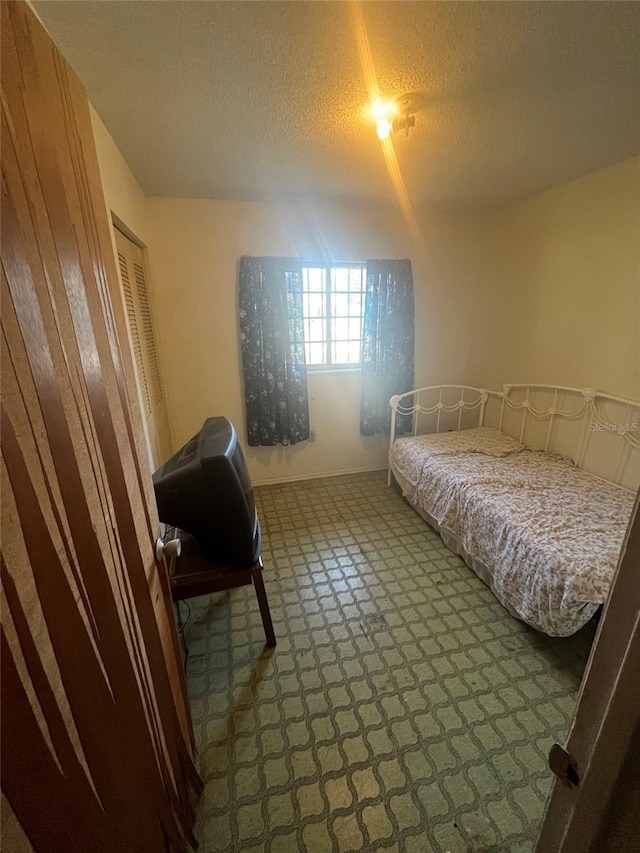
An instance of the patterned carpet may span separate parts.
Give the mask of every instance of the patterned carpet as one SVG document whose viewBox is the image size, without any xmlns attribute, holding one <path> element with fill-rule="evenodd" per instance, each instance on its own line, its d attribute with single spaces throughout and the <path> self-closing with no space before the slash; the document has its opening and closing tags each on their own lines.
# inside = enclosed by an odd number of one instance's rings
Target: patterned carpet
<svg viewBox="0 0 640 853">
<path fill-rule="evenodd" d="M 268 652 L 252 587 L 192 600 L 192 617 L 184 632 L 189 647 L 188 680 L 204 787 L 197 831 L 202 851 L 268 851 L 272 853 L 380 851 L 415 853 L 519 853 L 532 850 L 551 780 L 545 759 L 552 742 L 565 737 L 594 632 L 592 624 L 570 639 L 548 639 L 509 616 L 486 587 L 387 484 L 383 472 L 257 488 L 256 492 L 264 539 L 265 582 L 279 645 Z"/>
</svg>

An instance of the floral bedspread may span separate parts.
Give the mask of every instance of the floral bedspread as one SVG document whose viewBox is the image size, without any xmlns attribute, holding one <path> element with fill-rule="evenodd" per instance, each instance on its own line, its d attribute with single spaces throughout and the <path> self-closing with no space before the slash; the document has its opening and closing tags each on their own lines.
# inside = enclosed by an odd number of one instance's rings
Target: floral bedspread
<svg viewBox="0 0 640 853">
<path fill-rule="evenodd" d="M 564 457 L 526 448 L 510 437 L 487 427 L 453 433 L 397 439 L 390 454 L 393 465 L 406 481 L 405 496 L 415 507 L 434 517 L 442 530 L 456 537 L 467 555 L 483 564 L 490 573 L 492 589 L 497 598 L 524 621 L 551 636 L 568 636 L 583 627 L 607 596 L 633 505 L 633 496 L 619 486 L 605 482 L 580 469 Z"/>
</svg>

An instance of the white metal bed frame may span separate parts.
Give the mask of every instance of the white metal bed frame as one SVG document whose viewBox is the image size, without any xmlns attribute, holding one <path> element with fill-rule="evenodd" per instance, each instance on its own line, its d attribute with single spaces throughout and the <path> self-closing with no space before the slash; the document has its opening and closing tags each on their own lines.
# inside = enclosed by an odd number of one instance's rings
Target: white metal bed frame
<svg viewBox="0 0 640 853">
<path fill-rule="evenodd" d="M 602 393 L 590 388 L 581 389 L 541 384 L 504 384 L 502 392 L 460 385 L 425 386 L 391 398 L 390 405 L 392 411 L 389 452 L 396 439 L 396 415 L 412 417 L 412 435 L 435 433 L 477 426 L 492 426 L 511 435 L 528 446 L 569 457 L 579 467 L 601 478 L 635 492 L 640 482 L 640 401 Z M 392 472 L 389 467 L 389 485 Z"/>
</svg>

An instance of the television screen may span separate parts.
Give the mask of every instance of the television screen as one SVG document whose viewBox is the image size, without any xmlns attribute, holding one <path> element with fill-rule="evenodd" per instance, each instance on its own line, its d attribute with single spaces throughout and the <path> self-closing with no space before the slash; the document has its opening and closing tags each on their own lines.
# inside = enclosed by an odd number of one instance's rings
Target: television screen
<svg viewBox="0 0 640 853">
<path fill-rule="evenodd" d="M 260 527 L 254 502 L 252 486 L 244 454 L 233 425 L 226 417 L 212 417 L 205 421 L 200 431 L 160 468 L 152 475 L 160 521 L 193 534 L 210 560 L 242 567 L 254 563 L 260 555 Z"/>
</svg>

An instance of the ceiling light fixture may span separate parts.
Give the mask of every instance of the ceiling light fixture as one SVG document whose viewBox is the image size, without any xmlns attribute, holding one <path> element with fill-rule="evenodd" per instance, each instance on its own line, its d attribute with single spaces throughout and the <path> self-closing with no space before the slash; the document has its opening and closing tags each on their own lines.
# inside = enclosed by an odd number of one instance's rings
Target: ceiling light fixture
<svg viewBox="0 0 640 853">
<path fill-rule="evenodd" d="M 388 138 L 391 133 L 404 129 L 409 136 L 409 129 L 415 125 L 415 118 L 410 109 L 411 101 L 409 96 L 403 96 L 394 101 L 385 101 L 378 99 L 373 101 L 369 109 L 369 115 L 376 123 L 376 130 L 378 138 L 382 140 Z"/>
<path fill-rule="evenodd" d="M 388 137 L 392 131 L 393 127 L 393 123 L 389 119 L 385 118 L 382 118 L 377 121 L 376 128 L 378 138 L 382 140 Z"/>
</svg>

